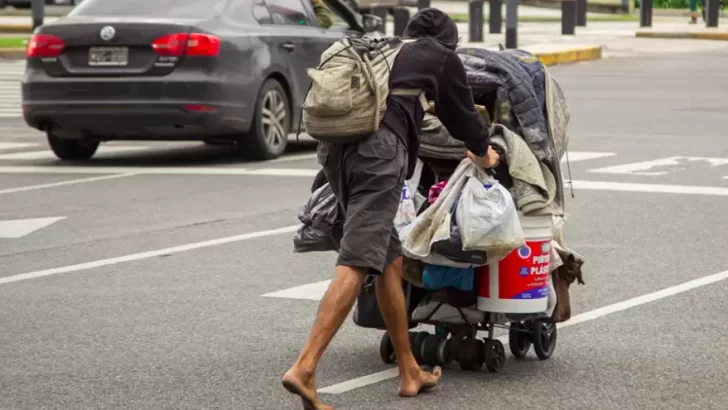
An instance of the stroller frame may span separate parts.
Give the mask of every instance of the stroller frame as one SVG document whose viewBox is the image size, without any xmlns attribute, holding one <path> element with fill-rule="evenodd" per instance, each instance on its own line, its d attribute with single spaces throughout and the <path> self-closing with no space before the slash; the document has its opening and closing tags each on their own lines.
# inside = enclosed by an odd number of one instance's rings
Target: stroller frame
<svg viewBox="0 0 728 410">
<path fill-rule="evenodd" d="M 475 321 L 468 317 L 463 307 L 438 301 L 434 309 L 421 319 L 413 320 L 414 309 L 409 315 L 410 328 L 422 325 L 431 325 L 435 327 L 435 333 L 431 335 L 428 331 L 409 332 L 409 340 L 415 358 L 419 364 L 431 366 L 447 366 L 456 360 L 462 370 L 476 371 L 485 366 L 490 373 L 500 372 L 505 367 L 506 355 L 504 343 L 495 336 L 495 330 L 499 328 L 508 330 L 508 343 L 511 354 L 517 358 L 525 358 L 533 344 L 535 355 L 541 360 L 548 360 L 555 350 L 557 338 L 557 327 L 553 320 L 546 313 L 528 314 L 507 314 L 475 310 L 483 316 L 483 320 Z M 389 335 L 385 331 L 380 342 L 380 357 L 386 363 L 391 364 L 396 362 L 396 355 Z M 459 323 L 431 319 L 445 306 L 456 309 L 463 322 Z M 413 284 L 406 281 L 406 305 L 409 309 L 411 304 Z M 433 166 L 429 165 L 436 183 L 443 180 L 442 175 Z M 487 332 L 487 336 L 479 340 L 477 332 Z M 425 295 L 432 295 L 442 291 L 426 291 Z"/>
<path fill-rule="evenodd" d="M 410 325 L 433 325 L 436 333 L 432 334 L 426 331 L 409 331 L 409 340 L 415 358 L 419 364 L 431 366 L 446 366 L 456 361 L 462 370 L 476 371 L 485 366 L 490 373 L 500 372 L 505 367 L 506 355 L 504 343 L 495 336 L 495 330 L 499 328 L 508 330 L 508 343 L 511 354 L 518 359 L 526 357 L 532 344 L 536 355 L 540 360 L 548 360 L 555 350 L 557 338 L 557 326 L 550 317 L 542 314 L 528 315 L 520 319 L 510 318 L 505 326 L 498 313 L 478 311 L 483 314 L 483 321 L 474 321 L 468 317 L 463 307 L 448 304 L 444 301 L 439 301 L 435 307 L 425 318 L 415 320 L 409 315 Z M 380 342 L 380 357 L 387 364 L 396 363 L 396 356 L 389 334 L 385 331 Z M 462 323 L 435 320 L 431 319 L 444 306 L 448 306 L 457 310 Z M 407 283 L 406 306 L 410 305 L 413 284 Z M 477 334 L 482 331 L 488 334 L 480 340 Z M 430 290 L 429 294 L 439 292 Z"/>
</svg>

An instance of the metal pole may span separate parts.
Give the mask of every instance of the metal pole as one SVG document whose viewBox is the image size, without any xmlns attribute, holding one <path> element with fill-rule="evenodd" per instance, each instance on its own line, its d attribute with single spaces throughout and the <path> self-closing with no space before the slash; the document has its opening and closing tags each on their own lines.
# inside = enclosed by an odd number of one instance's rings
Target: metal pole
<svg viewBox="0 0 728 410">
<path fill-rule="evenodd" d="M 511 49 L 517 48 L 517 35 L 518 13 L 518 6 L 519 0 L 506 0 L 506 31 L 505 36 L 506 48 Z"/>
<path fill-rule="evenodd" d="M 406 26 L 410 18 L 410 13 L 409 9 L 401 7 L 397 7 L 393 9 L 394 29 L 394 35 L 399 36 L 403 35 Z"/>
<path fill-rule="evenodd" d="M 32 10 L 31 9 L 32 15 L 32 20 L 33 30 L 42 25 L 43 25 L 44 15 L 44 10 L 45 0 L 32 0 L 31 4 Z"/>
<path fill-rule="evenodd" d="M 469 2 L 469 42 L 483 42 L 483 0 L 474 0 Z"/>
<path fill-rule="evenodd" d="M 494 34 L 501 33 L 502 23 L 503 25 L 502 12 L 502 8 L 503 0 L 489 0 L 489 32 Z"/>
<path fill-rule="evenodd" d="M 430 8 L 431 6 L 431 1 L 429 0 L 418 0 L 417 2 L 417 6 L 418 10 L 421 10 L 425 8 Z"/>
<path fill-rule="evenodd" d="M 562 5 L 562 15 L 561 20 L 562 26 L 562 35 L 575 35 L 576 17 L 576 0 L 562 0 L 561 7 Z"/>
<path fill-rule="evenodd" d="M 652 12 L 653 0 L 640 0 L 640 27 L 651 27 L 652 23 Z"/>
<path fill-rule="evenodd" d="M 576 25 L 580 27 L 585 27 L 587 23 L 587 0 L 576 0 Z"/>
<path fill-rule="evenodd" d="M 706 0 L 706 27 L 718 27 L 719 23 L 720 0 Z"/>
<path fill-rule="evenodd" d="M 371 10 L 371 14 L 372 14 L 381 18 L 382 19 L 381 30 L 384 33 L 386 33 L 386 26 L 388 15 L 388 8 L 382 6 L 374 5 Z"/>
</svg>

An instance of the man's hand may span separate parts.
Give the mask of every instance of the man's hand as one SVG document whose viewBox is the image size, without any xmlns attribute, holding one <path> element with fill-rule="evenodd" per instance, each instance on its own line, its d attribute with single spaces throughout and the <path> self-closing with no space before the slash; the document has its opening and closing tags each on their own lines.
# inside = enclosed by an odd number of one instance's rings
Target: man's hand
<svg viewBox="0 0 728 410">
<path fill-rule="evenodd" d="M 486 155 L 482 157 L 479 157 L 469 151 L 467 153 L 468 158 L 472 161 L 477 165 L 487 169 L 496 167 L 499 163 L 500 158 L 498 154 L 493 150 L 491 146 L 488 146 L 488 149 Z"/>
</svg>

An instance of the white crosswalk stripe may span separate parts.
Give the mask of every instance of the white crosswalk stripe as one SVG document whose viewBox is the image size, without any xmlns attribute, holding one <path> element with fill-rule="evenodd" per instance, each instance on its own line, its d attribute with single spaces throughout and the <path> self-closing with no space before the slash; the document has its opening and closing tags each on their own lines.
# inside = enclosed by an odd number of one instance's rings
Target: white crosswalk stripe
<svg viewBox="0 0 728 410">
<path fill-rule="evenodd" d="M 22 117 L 21 96 L 21 90 L 20 81 L 23 75 L 25 68 L 25 61 L 12 61 L 0 63 L 0 118 L 15 118 Z"/>
</svg>

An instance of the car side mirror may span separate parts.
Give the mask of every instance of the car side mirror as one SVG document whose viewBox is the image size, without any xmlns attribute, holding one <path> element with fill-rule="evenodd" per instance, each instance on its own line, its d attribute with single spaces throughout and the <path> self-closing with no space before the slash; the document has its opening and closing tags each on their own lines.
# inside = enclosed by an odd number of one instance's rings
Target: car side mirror
<svg viewBox="0 0 728 410">
<path fill-rule="evenodd" d="M 364 29 L 366 33 L 377 31 L 384 31 L 384 23 L 383 19 L 378 16 L 370 14 L 366 14 L 362 16 L 362 24 Z"/>
</svg>

